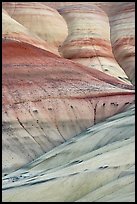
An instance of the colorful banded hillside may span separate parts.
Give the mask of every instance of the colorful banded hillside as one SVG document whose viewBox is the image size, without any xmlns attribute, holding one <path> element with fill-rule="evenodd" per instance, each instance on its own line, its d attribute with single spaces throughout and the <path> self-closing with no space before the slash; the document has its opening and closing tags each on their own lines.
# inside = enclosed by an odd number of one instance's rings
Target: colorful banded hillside
<svg viewBox="0 0 137 204">
<path fill-rule="evenodd" d="M 120 2 L 2 2 L 2 11 L 2 202 L 135 202 L 135 152 L 134 148 L 135 142 L 135 58 L 135 2 Z"/>
</svg>

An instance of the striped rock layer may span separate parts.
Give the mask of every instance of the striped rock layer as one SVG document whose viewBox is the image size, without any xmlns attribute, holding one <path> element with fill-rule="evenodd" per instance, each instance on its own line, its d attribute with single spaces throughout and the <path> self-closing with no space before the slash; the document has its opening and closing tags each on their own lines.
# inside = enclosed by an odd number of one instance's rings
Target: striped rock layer
<svg viewBox="0 0 137 204">
<path fill-rule="evenodd" d="M 3 9 L 2 14 L 2 38 L 5 39 L 17 41 L 27 43 L 31 45 L 38 47 L 47 51 L 49 51 L 57 55 L 59 55 L 59 53 L 57 49 L 55 49 L 55 47 L 50 45 L 45 41 L 43 40 L 34 33 L 29 30 L 25 27 L 9 16 L 7 12 Z"/>
<path fill-rule="evenodd" d="M 58 57 L 52 53 L 35 47 L 26 43 L 9 40 L 4 40 L 2 44 L 3 47 L 2 52 L 3 61 L 2 76 L 2 115 L 3 153 L 3 171 L 9 171 L 14 170 L 55 147 L 89 127 L 108 117 L 113 115 L 125 109 L 130 104 L 134 102 L 134 93 L 133 86 L 119 80 L 95 69 L 90 69 L 84 66 L 75 63 L 69 60 Z"/>
<path fill-rule="evenodd" d="M 129 3 L 122 4 L 112 9 L 112 14 L 110 14 L 111 37 L 111 41 L 114 54 L 116 59 L 127 75 L 132 83 L 133 84 L 135 85 L 135 3 L 133 2 L 131 3 L 127 2 Z"/>
<path fill-rule="evenodd" d="M 67 24 L 66 23 L 62 16 L 54 9 L 40 3 L 36 2 L 3 2 L 3 8 L 8 12 L 11 17 L 24 26 L 29 29 L 30 32 L 34 33 L 49 44 L 51 46 L 58 52 L 58 47 L 61 46 L 68 34 Z"/>
<path fill-rule="evenodd" d="M 60 14 L 64 17 L 68 25 L 68 36 L 60 49 L 64 57 L 80 63 L 89 67 L 90 68 L 95 68 L 100 70 L 108 74 L 116 77 L 128 83 L 130 83 L 125 73 L 119 65 L 115 59 L 112 50 L 110 39 L 110 30 L 109 21 L 108 17 L 104 11 L 95 5 L 89 5 L 85 4 L 85 5 L 78 4 L 76 5 L 66 6 L 66 7 L 59 9 Z"/>
<path fill-rule="evenodd" d="M 57 10 L 58 10 L 64 7 L 74 5 L 80 4 L 81 6 L 83 5 L 92 6 L 90 5 L 95 5 L 99 7 L 104 10 L 104 11 L 108 13 L 109 12 L 111 7 L 115 7 L 113 6 L 123 3 L 121 2 L 39 2 L 45 5 L 53 8 Z"/>
<path fill-rule="evenodd" d="M 95 5 L 102 9 L 108 15 L 110 24 L 111 33 L 110 33 L 112 41 L 112 49 L 115 57 L 121 67 L 124 71 L 128 77 L 132 84 L 135 84 L 135 3 L 133 2 L 82 2 L 40 2 L 43 4 L 51 7 L 58 10 L 58 11 L 62 10 L 62 8 L 69 6 L 75 6 L 79 4 L 81 5 L 81 7 L 85 5 L 89 7 Z M 89 66 L 90 63 L 90 59 L 89 61 L 84 59 L 78 59 L 79 62 Z M 125 78 L 127 78 L 126 75 Z"/>
</svg>

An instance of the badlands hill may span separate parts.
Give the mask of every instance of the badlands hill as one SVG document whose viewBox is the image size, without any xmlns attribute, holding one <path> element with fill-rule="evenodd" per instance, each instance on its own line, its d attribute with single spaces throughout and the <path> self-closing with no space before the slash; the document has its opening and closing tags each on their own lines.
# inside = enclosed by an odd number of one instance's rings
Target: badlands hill
<svg viewBox="0 0 137 204">
<path fill-rule="evenodd" d="M 63 202 L 72 201 L 94 201 L 99 202 L 107 201 L 111 202 L 116 201 L 134 201 L 134 137 L 135 67 L 134 3 L 121 3 L 117 5 L 113 2 L 108 3 L 94 2 L 50 2 L 3 2 L 2 19 L 2 152 L 3 186 L 3 201 L 15 202 L 20 201 L 28 202 L 57 201 Z"/>
</svg>

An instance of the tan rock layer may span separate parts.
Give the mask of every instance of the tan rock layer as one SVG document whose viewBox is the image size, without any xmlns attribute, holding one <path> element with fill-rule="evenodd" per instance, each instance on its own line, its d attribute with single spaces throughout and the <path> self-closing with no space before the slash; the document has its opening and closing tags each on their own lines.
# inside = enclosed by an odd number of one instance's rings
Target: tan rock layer
<svg viewBox="0 0 137 204">
<path fill-rule="evenodd" d="M 2 38 L 4 39 L 13 40 L 21 42 L 24 42 L 35 46 L 40 48 L 51 52 L 57 55 L 59 55 L 59 53 L 57 49 L 53 46 L 49 45 L 46 41 L 42 40 L 42 39 L 32 32 L 31 32 L 25 27 L 16 21 L 7 14 L 8 13 L 3 10 L 2 15 Z"/>
<path fill-rule="evenodd" d="M 49 10 L 55 14 L 57 11 L 54 9 L 62 10 L 64 6 L 69 8 L 76 7 L 71 10 L 75 11 L 80 8 L 82 12 L 82 7 L 89 10 L 90 6 L 94 7 L 97 6 L 100 8 L 94 10 L 94 14 L 99 11 L 99 16 L 102 12 L 102 10 L 105 11 L 109 18 L 111 31 L 111 35 L 113 50 L 115 57 L 118 62 L 120 66 L 113 60 L 113 64 L 114 64 L 113 68 L 109 66 L 107 69 L 103 69 L 103 66 L 99 66 L 97 69 L 101 70 L 106 73 L 117 77 L 120 79 L 125 81 L 129 83 L 126 76 L 127 75 L 132 83 L 135 84 L 135 46 L 132 44 L 130 44 L 130 39 L 134 39 L 135 33 L 135 15 L 134 17 L 135 11 L 135 6 L 134 2 L 125 2 L 124 4 L 121 2 L 63 2 L 41 2 L 41 4 L 37 2 L 30 2 L 26 4 L 25 2 L 20 3 L 18 2 L 3 2 L 3 8 L 7 10 L 10 15 L 14 16 L 22 21 L 22 23 L 28 24 L 28 22 L 32 21 L 33 18 L 25 20 L 24 17 L 29 18 L 28 15 L 32 14 L 41 15 L 37 10 L 41 10 L 40 11 L 44 10 L 45 6 L 49 6 L 53 8 L 47 8 L 47 12 Z M 73 57 L 73 60 L 87 66 L 92 67 L 91 60 L 87 59 L 88 58 L 77 59 Z M 50 34 L 52 30 L 44 29 L 50 31 L 46 33 L 47 38 L 48 38 L 50 43 L 55 41 L 55 36 L 51 37 L 51 42 L 49 32 Z M 115 44 L 119 44 L 123 43 L 122 39 L 128 39 L 126 45 L 121 45 L 119 49 L 115 49 Z M 102 58 L 98 58 L 96 64 L 100 64 L 102 60 L 102 64 L 106 63 L 108 65 L 107 61 Z M 37 32 L 37 30 L 41 30 L 41 28 L 38 29 L 36 28 L 35 23 L 30 23 L 34 25 L 28 25 Z M 38 35 L 43 38 L 43 25 L 42 27 L 42 31 L 39 32 Z M 57 44 L 59 43 L 53 43 L 57 50 Z M 74 54 L 75 50 L 72 50 L 71 56 Z M 61 29 L 62 28 L 62 33 L 64 28 L 62 23 Z M 39 18 L 40 22 L 42 22 L 42 17 Z M 121 37 L 122 31 L 125 36 Z M 27 15 L 27 9 L 30 10 Z M 23 17 L 22 12 L 25 12 Z M 121 66 L 124 71 L 121 71 Z M 96 17 L 93 19 L 97 19 L 97 15 Z M 104 25 L 101 22 L 100 25 Z M 56 29 L 56 31 L 60 30 L 60 29 Z M 82 52 L 85 51 L 83 48 Z M 29 9 L 28 9 L 28 5 L 29 5 Z M 39 26 L 41 27 L 41 23 Z M 59 23 L 55 23 L 56 25 Z M 66 32 L 64 29 L 64 33 Z M 92 54 L 94 55 L 94 51 Z M 60 41 L 63 42 L 64 40 Z M 77 5 L 80 4 L 80 6 Z M 122 56 L 125 55 L 125 57 Z M 45 27 L 45 22 L 44 25 Z M 129 28 L 130 25 L 130 30 Z M 48 37 L 49 34 L 49 39 Z"/>
<path fill-rule="evenodd" d="M 61 15 L 54 9 L 42 4 L 38 2 L 27 2 L 27 5 L 26 2 L 3 2 L 3 7 L 12 17 L 14 19 L 21 24 L 27 28 L 30 32 L 34 33 L 38 36 L 45 41 L 58 52 L 58 48 L 63 42 L 67 36 L 68 32 L 67 26 L 65 21 Z"/>
<path fill-rule="evenodd" d="M 135 85 L 135 3 L 133 2 L 129 3 L 126 3 L 116 7 L 113 11 L 114 12 L 110 15 L 111 35 L 111 39 L 113 51 L 116 59 L 123 69 L 129 78 L 131 82 Z"/>
<path fill-rule="evenodd" d="M 62 8 L 70 6 L 75 6 L 80 3 L 81 7 L 86 5 L 87 6 L 95 5 L 102 9 L 104 11 L 105 11 L 109 18 L 110 23 L 111 35 L 113 50 L 116 59 L 120 65 L 121 67 L 129 78 L 130 81 L 134 84 L 135 84 L 135 2 L 84 2 L 41 2 L 44 4 L 56 9 L 60 11 Z M 80 63 L 87 65 L 85 66 L 90 66 L 90 61 L 91 60 L 84 59 L 80 60 Z M 116 69 L 116 72 L 113 71 L 107 74 L 117 75 L 116 74 L 119 69 Z M 114 47 L 118 47 L 117 46 L 118 43 L 120 45 L 118 49 Z M 124 43 L 123 45 L 124 38 L 127 43 L 126 44 Z M 134 43 L 132 44 L 131 42 L 133 39 Z M 78 62 L 79 60 L 80 59 L 75 60 Z M 126 78 L 126 76 L 121 78 Z M 121 75 L 123 74 L 122 72 Z"/>
<path fill-rule="evenodd" d="M 109 21 L 108 17 L 104 11 L 95 5 L 79 4 L 68 6 L 63 8 L 59 9 L 60 14 L 64 17 L 68 25 L 69 32 L 67 37 L 60 49 L 64 57 L 80 63 L 89 67 L 90 68 L 95 68 L 100 70 L 108 74 L 116 77 L 128 83 L 130 83 L 125 73 L 116 61 L 113 54 L 110 39 L 110 30 Z"/>
</svg>

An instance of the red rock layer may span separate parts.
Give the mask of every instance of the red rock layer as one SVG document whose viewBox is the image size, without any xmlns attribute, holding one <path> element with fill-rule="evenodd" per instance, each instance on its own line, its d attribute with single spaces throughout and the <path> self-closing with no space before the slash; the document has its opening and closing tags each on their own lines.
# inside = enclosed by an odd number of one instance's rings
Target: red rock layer
<svg viewBox="0 0 137 204">
<path fill-rule="evenodd" d="M 54 48 L 56 47 L 50 45 L 45 41 L 40 38 L 35 34 L 32 32 L 31 32 L 25 27 L 9 16 L 7 12 L 3 9 L 2 12 L 2 37 L 3 39 L 7 39 L 17 41 L 24 42 L 35 46 L 40 48 L 51 52 L 57 54 L 55 55 L 59 55 L 58 50 Z"/>
<path fill-rule="evenodd" d="M 66 23 L 62 16 L 54 9 L 42 4 L 38 2 L 3 2 L 3 7 L 9 14 L 14 19 L 21 24 L 27 28 L 30 32 L 34 33 L 42 39 L 48 43 L 48 44 L 56 49 L 56 53 L 58 52 L 58 48 L 63 42 L 67 36 L 68 34 L 67 24 Z"/>
<path fill-rule="evenodd" d="M 112 50 L 110 39 L 110 31 L 109 20 L 107 16 L 104 11 L 95 5 L 94 4 L 89 6 L 85 5 L 78 4 L 76 5 L 66 6 L 66 7 L 59 9 L 60 14 L 64 17 L 68 25 L 69 32 L 67 37 L 60 50 L 62 51 L 64 57 L 80 63 L 89 67 L 90 68 L 95 68 L 100 70 L 108 74 L 116 77 L 129 83 L 128 79 L 125 73 L 115 60 Z"/>
<path fill-rule="evenodd" d="M 124 3 L 118 6 L 111 10 L 114 11 L 110 15 L 111 36 L 111 39 L 113 51 L 116 59 L 123 69 L 129 78 L 132 83 L 135 84 L 135 3 L 133 2 L 129 3 L 128 1 L 128 3 Z"/>
<path fill-rule="evenodd" d="M 90 7 L 91 5 L 95 5 L 102 9 L 104 11 L 105 11 L 109 18 L 111 32 L 111 36 L 113 48 L 113 51 L 116 59 L 120 65 L 121 67 L 129 78 L 130 81 L 134 84 L 135 84 L 135 3 L 133 2 L 41 2 L 44 4 L 56 9 L 60 11 L 63 7 L 80 4 L 81 6 L 85 5 Z M 80 63 L 84 64 L 88 66 L 89 66 L 90 62 L 90 60 L 88 60 L 80 59 Z M 124 78 L 126 78 L 125 75 Z M 117 69 L 116 72 L 118 71 Z"/>
<path fill-rule="evenodd" d="M 57 56 L 49 52 L 40 49 L 25 43 L 17 42 L 9 40 L 4 40 L 2 44 L 3 47 L 2 52 L 3 61 L 2 76 L 2 115 L 3 153 L 3 170 L 14 170 L 32 160 L 40 155 L 79 133 L 94 124 L 108 117 L 121 111 L 130 104 L 134 102 L 134 92 L 133 87 L 101 72 L 97 70 L 88 68 Z"/>
</svg>

